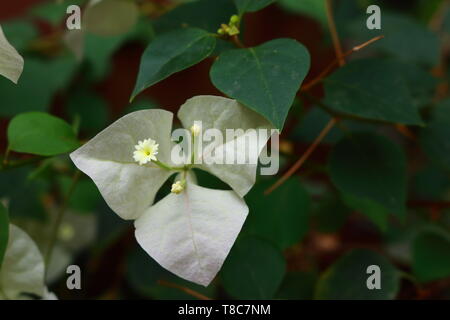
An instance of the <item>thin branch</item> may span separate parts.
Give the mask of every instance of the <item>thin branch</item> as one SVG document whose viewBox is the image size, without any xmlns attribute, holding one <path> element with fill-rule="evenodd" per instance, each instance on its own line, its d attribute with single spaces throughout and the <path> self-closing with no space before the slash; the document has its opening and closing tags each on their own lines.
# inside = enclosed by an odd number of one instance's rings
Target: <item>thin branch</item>
<svg viewBox="0 0 450 320">
<path fill-rule="evenodd" d="M 287 172 L 276 182 L 263 193 L 266 195 L 268 195 L 281 185 L 300 168 L 330 131 L 339 120 L 334 116 L 326 125 L 305 152 Z M 345 65 L 345 61 L 344 56 L 335 23 L 332 10 L 332 0 L 327 0 L 326 3 L 327 18 L 330 32 L 332 36 L 334 48 L 335 48 L 336 56 L 339 66 Z M 363 44 L 356 47 L 356 51 L 379 39 L 374 38 L 374 39 L 369 40 L 367 44 Z M 351 50 L 353 53 L 354 48 Z"/>
<path fill-rule="evenodd" d="M 320 82 L 331 72 L 333 68 L 339 64 L 339 59 L 335 58 L 317 77 L 313 79 L 309 82 L 302 86 L 301 91 L 307 91 Z M 383 38 L 384 38 L 384 34 L 379 36 L 375 37 L 359 45 L 354 47 L 350 50 L 344 53 L 343 56 L 344 58 L 358 51 L 379 40 Z"/>
<path fill-rule="evenodd" d="M 163 280 L 159 280 L 158 283 L 160 285 L 168 287 L 177 289 L 186 293 L 192 296 L 201 300 L 212 300 L 212 299 L 196 291 L 174 283 Z"/>
<path fill-rule="evenodd" d="M 239 35 L 233 35 L 235 36 L 231 36 L 232 43 L 234 43 L 236 47 L 241 48 L 245 48 L 245 46 L 241 41 L 238 36 Z"/>
<path fill-rule="evenodd" d="M 322 130 L 313 142 L 303 154 L 291 168 L 274 184 L 270 188 L 265 191 L 265 195 L 268 195 L 281 185 L 300 168 L 325 137 L 338 121 L 338 118 L 332 118 Z"/>
<path fill-rule="evenodd" d="M 326 12 L 329 28 L 332 38 L 332 39 L 339 65 L 342 66 L 345 64 L 345 59 L 344 59 L 342 47 L 340 41 L 336 27 L 333 14 L 332 5 L 332 0 L 326 0 Z"/>
</svg>

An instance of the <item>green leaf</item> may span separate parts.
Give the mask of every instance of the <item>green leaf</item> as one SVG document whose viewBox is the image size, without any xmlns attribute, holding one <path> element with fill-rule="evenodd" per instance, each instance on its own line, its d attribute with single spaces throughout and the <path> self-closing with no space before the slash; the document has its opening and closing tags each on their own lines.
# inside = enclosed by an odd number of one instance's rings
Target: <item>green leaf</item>
<svg viewBox="0 0 450 320">
<path fill-rule="evenodd" d="M 379 35 L 384 35 L 385 38 L 373 44 L 365 50 L 383 53 L 396 58 L 401 61 L 423 66 L 431 67 L 438 64 L 440 52 L 440 45 L 438 35 L 430 30 L 424 25 L 417 22 L 409 15 L 395 13 L 382 9 L 382 30 L 370 30 L 366 28 L 366 20 L 368 16 L 360 13 L 353 18 L 347 18 L 348 23 L 348 30 L 350 31 L 349 38 L 360 43 Z"/>
<path fill-rule="evenodd" d="M 85 42 L 84 53 L 86 60 L 91 64 L 92 70 L 94 80 L 98 80 L 105 76 L 109 69 L 111 62 L 112 55 L 123 45 L 126 39 L 126 35 L 111 36 L 107 37 L 90 34 L 85 34 Z"/>
<path fill-rule="evenodd" d="M 187 68 L 201 61 L 207 57 L 213 52 L 216 41 L 213 35 L 203 30 L 191 28 L 181 29 L 168 33 L 156 38 L 147 48 L 142 56 L 137 81 L 132 95 L 132 99 L 143 90 L 175 73 Z"/>
<path fill-rule="evenodd" d="M 6 250 L 8 244 L 9 234 L 9 219 L 8 215 L 7 210 L 3 205 L 0 201 L 0 270 Z"/>
<path fill-rule="evenodd" d="M 292 39 L 276 39 L 254 48 L 238 49 L 227 51 L 220 55 L 212 67 L 210 73 L 211 80 L 216 87 L 224 93 L 236 99 L 267 118 L 276 128 L 282 129 L 289 110 L 292 105 L 296 94 L 310 67 L 310 58 L 307 49 L 300 43 Z"/>
<path fill-rule="evenodd" d="M 355 300 L 379 300 L 394 299 L 399 291 L 400 274 L 390 262 L 375 252 L 363 249 L 355 249 L 338 260 L 321 275 L 316 287 L 316 298 L 322 300 L 344 300 L 348 299 Z M 380 267 L 381 289 L 368 290 L 367 281 L 372 273 L 368 274 L 366 269 L 372 265 L 376 265 Z"/>
<path fill-rule="evenodd" d="M 450 145 L 449 141 L 450 133 L 450 99 L 447 99 L 436 106 L 432 113 L 431 119 L 427 126 L 420 131 L 420 142 L 423 150 L 429 159 L 446 170 L 450 170 Z"/>
<path fill-rule="evenodd" d="M 279 287 L 284 277 L 286 265 L 284 258 L 280 250 L 267 242 L 257 238 L 245 237 L 236 243 L 232 250 L 223 267 L 221 275 L 224 288 L 232 297 L 240 299 L 269 299 L 273 298 Z"/>
<path fill-rule="evenodd" d="M 29 111 L 45 111 L 51 106 L 52 98 L 56 91 L 65 87 L 71 79 L 77 66 L 75 60 L 69 57 L 60 57 L 49 61 L 30 57 L 31 58 L 27 58 L 25 69 L 17 86 L 5 79 L 0 78 L 0 93 L 2 106 L 0 109 L 0 116 L 10 116 Z M 43 81 L 43 75 L 45 75 L 45 81 Z"/>
<path fill-rule="evenodd" d="M 260 10 L 276 1 L 274 0 L 234 0 L 234 2 L 238 10 L 239 14 L 242 14 L 246 12 L 254 12 Z"/>
<path fill-rule="evenodd" d="M 139 10 L 137 5 L 133 1 L 121 0 L 94 0 L 89 3 L 84 14 L 83 19 L 84 28 L 91 33 L 103 36 L 110 36 L 123 34 L 131 30 L 136 23 L 139 15 Z"/>
<path fill-rule="evenodd" d="M 36 38 L 38 34 L 35 25 L 31 21 L 27 20 L 13 20 L 1 24 L 5 34 L 8 35 L 8 40 L 11 44 L 17 51 L 21 52 L 22 50 L 26 50 L 31 41 Z"/>
<path fill-rule="evenodd" d="M 315 284 L 317 279 L 317 274 L 310 272 L 290 272 L 286 274 L 286 275 L 276 295 L 276 299 L 293 300 L 309 300 L 313 298 Z"/>
<path fill-rule="evenodd" d="M 90 90 L 80 90 L 72 93 L 69 97 L 67 103 L 67 111 L 73 121 L 78 117 L 81 119 L 81 129 L 95 133 L 106 127 L 109 121 L 108 104 L 101 96 Z"/>
<path fill-rule="evenodd" d="M 428 282 L 448 277 L 450 276 L 450 237 L 442 231 L 442 232 L 435 230 L 425 230 L 417 235 L 413 243 L 413 265 L 412 265 L 414 273 L 421 282 Z"/>
<path fill-rule="evenodd" d="M 69 152 L 80 146 L 72 127 L 62 120 L 58 118 L 45 113 L 37 112 L 30 112 L 21 114 L 12 119 L 8 127 L 8 138 L 10 150 L 18 152 L 35 154 L 38 155 L 51 156 Z"/>
<path fill-rule="evenodd" d="M 222 23 L 228 23 L 231 16 L 237 12 L 232 0 L 200 0 L 198 1 L 191 1 L 180 5 L 155 21 L 155 29 L 158 34 L 172 30 L 187 27 L 195 27 L 214 33 L 216 33 Z"/>
<path fill-rule="evenodd" d="M 264 195 L 264 191 L 274 183 L 274 178 L 258 184 L 252 189 L 246 197 L 246 201 L 249 206 L 250 212 L 246 225 L 246 231 L 250 234 L 260 236 L 276 244 L 281 248 L 284 249 L 295 244 L 301 240 L 309 229 L 309 216 L 310 200 L 309 196 L 296 177 L 288 180 L 281 186 L 269 195 Z M 283 209 L 280 211 L 280 204 L 283 204 Z"/>
<path fill-rule="evenodd" d="M 211 298 L 214 298 L 216 289 L 214 284 L 204 287 L 182 279 L 174 275 L 163 268 L 154 260 L 147 255 L 145 251 L 137 247 L 131 251 L 127 259 L 127 267 L 126 274 L 127 280 L 133 289 L 134 289 L 143 296 L 158 299 L 163 299 L 167 300 L 174 299 L 194 299 L 194 297 L 176 288 L 173 288 L 162 285 L 159 281 L 164 281 L 185 287 Z"/>
<path fill-rule="evenodd" d="M 381 231 L 386 231 L 388 226 L 388 220 L 389 212 L 381 205 L 369 199 L 355 196 L 350 194 L 343 194 L 342 197 L 344 202 L 351 208 L 367 216 L 373 223 L 379 227 Z"/>
<path fill-rule="evenodd" d="M 392 68 L 392 64 L 386 61 L 373 59 L 369 60 L 364 59 L 352 62 L 341 68 L 324 80 L 325 90 L 325 105 L 337 112 L 368 119 L 414 125 L 421 125 L 422 121 L 415 105 L 405 80 L 396 70 Z"/>
<path fill-rule="evenodd" d="M 2 27 L 0 25 L 0 74 L 13 82 L 17 84 L 19 78 L 22 73 L 24 65 L 24 60 L 20 54 L 16 50 L 8 41 L 4 35 Z"/>
<path fill-rule="evenodd" d="M 351 210 L 337 197 L 333 196 L 328 199 L 325 199 L 319 203 L 319 205 L 313 211 L 313 216 L 315 221 L 315 225 L 318 231 L 324 233 L 334 233 L 338 231 L 344 224 Z"/>
<path fill-rule="evenodd" d="M 302 14 L 313 17 L 317 20 L 323 25 L 327 26 L 327 18 L 326 13 L 325 0 L 279 0 L 279 4 L 288 11 L 296 13 Z"/>
<path fill-rule="evenodd" d="M 396 145 L 384 137 L 375 135 L 368 133 L 359 133 L 348 137 L 340 141 L 333 150 L 329 162 L 329 167 L 331 179 L 334 185 L 343 193 L 362 199 L 368 200 L 382 206 L 387 210 L 401 218 L 405 217 L 406 187 L 406 160 L 403 151 Z"/>
<path fill-rule="evenodd" d="M 30 167 L 26 166 L 11 170 L 0 171 L 0 199 L 6 199 L 11 219 L 23 218 L 33 220 L 45 221 L 47 217 L 46 211 L 44 209 L 41 202 L 42 195 L 47 192 L 48 192 L 49 186 L 46 181 L 36 180 L 29 180 L 28 178 L 32 171 Z M 24 195 L 27 195 L 27 201 L 24 201 Z"/>
</svg>

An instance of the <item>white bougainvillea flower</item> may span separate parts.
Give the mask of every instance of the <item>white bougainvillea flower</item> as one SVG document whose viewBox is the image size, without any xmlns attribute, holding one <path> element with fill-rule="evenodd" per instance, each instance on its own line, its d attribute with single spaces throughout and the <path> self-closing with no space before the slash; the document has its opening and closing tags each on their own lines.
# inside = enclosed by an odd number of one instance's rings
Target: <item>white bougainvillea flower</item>
<svg viewBox="0 0 450 320">
<path fill-rule="evenodd" d="M 135 148 L 136 149 L 133 154 L 133 159 L 141 165 L 142 165 L 152 161 L 156 161 L 157 160 L 156 156 L 158 153 L 158 148 L 159 146 L 154 140 L 150 139 L 146 139 L 142 141 L 139 141 Z"/>
<path fill-rule="evenodd" d="M 19 78 L 23 70 L 24 65 L 24 61 L 22 57 L 16 50 L 8 41 L 5 36 L 0 25 L 0 75 L 2 75 L 13 82 L 17 84 Z"/>
<path fill-rule="evenodd" d="M 10 226 L 8 243 L 3 262 L 0 269 L 0 300 L 7 300 L 30 299 L 34 297 L 32 295 L 40 297 L 43 299 L 56 299 L 55 295 L 48 292 L 44 282 L 45 271 L 43 258 L 38 248 L 32 239 L 22 230 L 16 226 L 11 224 Z"/>
<path fill-rule="evenodd" d="M 182 166 L 171 161 L 171 150 L 175 145 L 171 140 L 172 115 L 169 111 L 151 109 L 131 113 L 116 121 L 80 148 L 71 154 L 71 158 L 78 168 L 92 178 L 109 206 L 122 218 L 135 220 L 136 239 L 146 252 L 162 266 L 181 277 L 199 284 L 207 286 L 217 274 L 242 227 L 248 213 L 248 208 L 242 198 L 254 184 L 256 176 L 256 163 L 228 165 L 212 164 L 190 164 Z M 203 130 L 214 127 L 225 134 L 226 129 L 246 129 L 272 128 L 269 122 L 253 111 L 230 99 L 211 96 L 199 96 L 188 100 L 179 110 L 178 115 L 185 128 L 196 134 L 200 134 L 200 128 L 191 129 L 196 121 L 201 121 Z M 191 169 L 196 167 L 210 172 L 231 186 L 233 191 L 211 190 L 197 185 Z M 156 194 L 165 181 L 174 173 L 178 174 L 170 194 L 152 206 Z M 244 133 L 219 143 L 213 141 L 205 146 L 210 150 L 226 149 L 234 139 L 239 145 L 241 140 L 248 138 Z M 250 136 L 250 147 L 259 153 L 269 137 L 261 145 Z M 157 159 L 150 158 L 151 153 L 155 157 L 155 145 L 157 145 Z M 195 157 L 208 157 L 207 153 L 203 152 Z"/>
</svg>

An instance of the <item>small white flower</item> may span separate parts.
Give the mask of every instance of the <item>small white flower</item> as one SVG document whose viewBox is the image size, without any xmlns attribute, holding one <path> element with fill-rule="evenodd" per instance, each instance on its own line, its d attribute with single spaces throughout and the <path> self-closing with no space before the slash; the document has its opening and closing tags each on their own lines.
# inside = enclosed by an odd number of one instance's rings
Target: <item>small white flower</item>
<svg viewBox="0 0 450 320">
<path fill-rule="evenodd" d="M 198 136 L 200 134 L 201 128 L 199 125 L 195 124 L 192 126 L 191 126 L 190 130 L 193 136 Z"/>
<path fill-rule="evenodd" d="M 156 144 L 155 140 L 150 139 L 146 139 L 142 141 L 139 141 L 135 148 L 136 149 L 133 153 L 133 157 L 135 161 L 139 163 L 141 165 L 145 164 L 148 162 L 157 160 L 156 155 L 158 154 L 158 150 L 159 144 Z"/>
<path fill-rule="evenodd" d="M 181 193 L 184 189 L 184 183 L 180 181 L 178 181 L 173 184 L 172 183 L 171 192 L 177 194 Z"/>
</svg>

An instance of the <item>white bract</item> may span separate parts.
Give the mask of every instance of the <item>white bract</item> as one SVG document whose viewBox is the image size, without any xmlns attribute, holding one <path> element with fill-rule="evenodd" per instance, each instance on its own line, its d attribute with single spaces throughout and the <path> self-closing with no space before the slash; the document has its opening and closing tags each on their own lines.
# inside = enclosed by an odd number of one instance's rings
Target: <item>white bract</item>
<svg viewBox="0 0 450 320">
<path fill-rule="evenodd" d="M 256 176 L 256 164 L 238 164 L 232 165 L 208 164 L 186 164 L 180 167 L 171 161 L 171 151 L 175 144 L 171 141 L 172 113 L 162 110 L 153 109 L 134 112 L 123 117 L 108 127 L 83 146 L 71 154 L 71 158 L 77 167 L 93 179 L 108 205 L 122 218 L 135 220 L 135 235 L 138 242 L 149 255 L 165 268 L 181 277 L 196 283 L 206 286 L 212 281 L 222 265 L 242 227 L 248 213 L 248 208 L 242 198 L 253 186 Z M 180 109 L 178 115 L 184 127 L 191 132 L 194 140 L 201 130 L 193 125 L 195 121 L 201 122 L 203 130 L 214 128 L 224 132 L 227 129 L 272 129 L 269 122 L 253 111 L 246 108 L 234 100 L 212 96 L 200 96 L 189 99 Z M 197 185 L 192 170 L 194 166 L 210 172 L 231 186 L 233 191 L 212 190 Z M 178 174 L 170 194 L 153 205 L 155 195 L 167 179 L 176 172 Z M 219 143 L 212 142 L 205 148 L 214 149 L 222 149 L 232 142 L 230 139 Z M 250 146 L 260 152 L 262 148 L 256 140 L 250 140 Z M 246 136 L 244 134 L 233 138 L 237 143 Z M 203 157 L 202 153 L 194 157 Z"/>
<path fill-rule="evenodd" d="M 53 294 L 48 292 L 44 282 L 45 271 L 43 258 L 38 248 L 32 239 L 22 230 L 16 226 L 11 224 L 10 226 L 8 243 L 3 262 L 0 269 L 0 300 L 32 299 L 30 295 L 35 295 L 44 299 L 53 299 L 57 298 Z"/>
<path fill-rule="evenodd" d="M 24 62 L 22 57 L 16 50 L 8 41 L 5 36 L 0 25 L 0 74 L 17 84 L 19 78 L 23 70 Z"/>
</svg>

